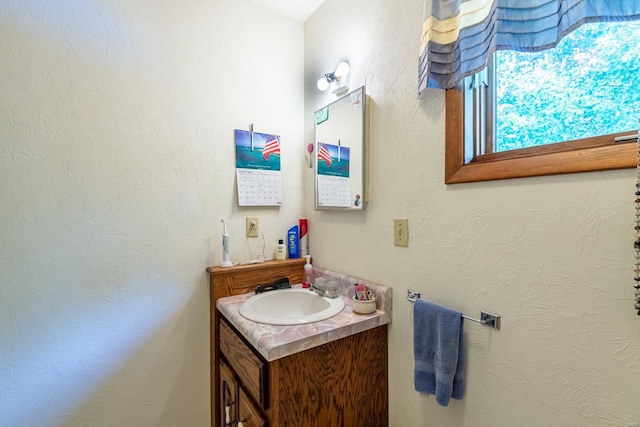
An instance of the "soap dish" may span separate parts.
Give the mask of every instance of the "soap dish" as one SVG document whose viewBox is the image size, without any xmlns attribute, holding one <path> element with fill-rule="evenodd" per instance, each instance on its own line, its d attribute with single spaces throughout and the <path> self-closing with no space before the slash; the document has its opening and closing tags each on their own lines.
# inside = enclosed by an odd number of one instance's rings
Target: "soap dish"
<svg viewBox="0 0 640 427">
<path fill-rule="evenodd" d="M 352 300 L 352 308 L 353 312 L 361 314 L 368 314 L 373 313 L 376 309 L 376 302 L 375 298 L 371 300 L 359 300 L 354 296 Z"/>
</svg>

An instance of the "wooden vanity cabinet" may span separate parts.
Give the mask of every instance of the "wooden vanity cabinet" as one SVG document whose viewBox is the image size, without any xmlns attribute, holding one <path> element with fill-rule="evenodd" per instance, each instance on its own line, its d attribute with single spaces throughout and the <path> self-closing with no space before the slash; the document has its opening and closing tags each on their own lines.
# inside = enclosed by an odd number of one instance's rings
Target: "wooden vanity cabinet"
<svg viewBox="0 0 640 427">
<path fill-rule="evenodd" d="M 237 404 L 230 408 L 231 420 L 241 420 L 245 427 L 303 427 L 383 427 L 388 425 L 388 345 L 386 325 L 374 328 L 268 362 L 256 352 L 215 307 L 214 296 L 220 283 L 228 290 L 234 288 L 235 279 L 229 270 L 221 272 L 224 276 L 219 283 L 218 269 L 210 269 L 212 293 L 212 421 L 214 426 L 225 427 L 225 407 L 228 395 L 233 395 Z M 293 275 L 292 283 L 301 283 L 304 260 L 286 260 L 273 263 L 291 263 L 273 265 L 280 270 L 274 277 L 261 268 L 257 270 L 251 286 L 272 281 L 280 277 L 288 277 L 287 270 Z M 240 271 L 241 276 L 237 283 L 242 285 L 244 272 Z M 249 291 L 245 287 L 242 291 L 229 294 L 234 295 Z"/>
</svg>

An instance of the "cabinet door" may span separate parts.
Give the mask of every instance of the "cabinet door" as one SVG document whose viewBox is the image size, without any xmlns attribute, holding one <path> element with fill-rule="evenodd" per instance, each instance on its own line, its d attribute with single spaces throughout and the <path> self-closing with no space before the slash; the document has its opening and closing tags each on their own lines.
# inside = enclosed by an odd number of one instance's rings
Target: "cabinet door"
<svg viewBox="0 0 640 427">
<path fill-rule="evenodd" d="M 220 363 L 220 379 L 221 415 L 220 426 L 230 426 L 239 419 L 238 404 L 239 398 L 238 391 L 239 389 L 238 384 L 230 368 L 222 360 Z"/>
<path fill-rule="evenodd" d="M 239 394 L 239 420 L 243 422 L 243 427 L 266 427 L 266 421 L 261 412 L 255 405 L 251 399 L 247 394 L 242 387 L 240 387 Z"/>
</svg>

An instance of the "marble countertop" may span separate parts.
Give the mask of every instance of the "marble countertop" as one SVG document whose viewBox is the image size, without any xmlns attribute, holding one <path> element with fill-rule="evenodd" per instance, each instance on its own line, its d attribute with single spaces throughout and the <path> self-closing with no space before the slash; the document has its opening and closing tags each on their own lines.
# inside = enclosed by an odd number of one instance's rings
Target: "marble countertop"
<svg viewBox="0 0 640 427">
<path fill-rule="evenodd" d="M 268 362 L 314 347 L 390 323 L 392 319 L 392 289 L 386 286 L 334 272 L 322 268 L 314 267 L 314 273 L 327 279 L 337 281 L 340 296 L 345 302 L 345 308 L 338 314 L 326 320 L 300 325 L 280 326 L 258 323 L 244 318 L 239 312 L 240 305 L 255 293 L 249 293 L 217 299 L 216 306 L 219 311 L 248 341 Z M 352 298 L 355 292 L 354 287 L 356 283 L 364 284 L 376 293 L 376 311 L 366 315 L 355 313 L 352 309 Z M 293 289 L 301 285 L 292 285 Z"/>
</svg>

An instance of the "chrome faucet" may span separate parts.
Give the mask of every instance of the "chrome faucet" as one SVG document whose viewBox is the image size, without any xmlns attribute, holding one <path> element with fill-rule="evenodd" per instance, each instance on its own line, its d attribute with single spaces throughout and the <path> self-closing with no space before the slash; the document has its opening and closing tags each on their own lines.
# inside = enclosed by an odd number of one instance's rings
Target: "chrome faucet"
<svg viewBox="0 0 640 427">
<path fill-rule="evenodd" d="M 315 283 L 310 285 L 310 289 L 320 296 L 331 298 L 336 298 L 339 296 L 336 283 L 333 281 L 326 283 L 326 280 L 322 278 L 318 278 Z"/>
</svg>

